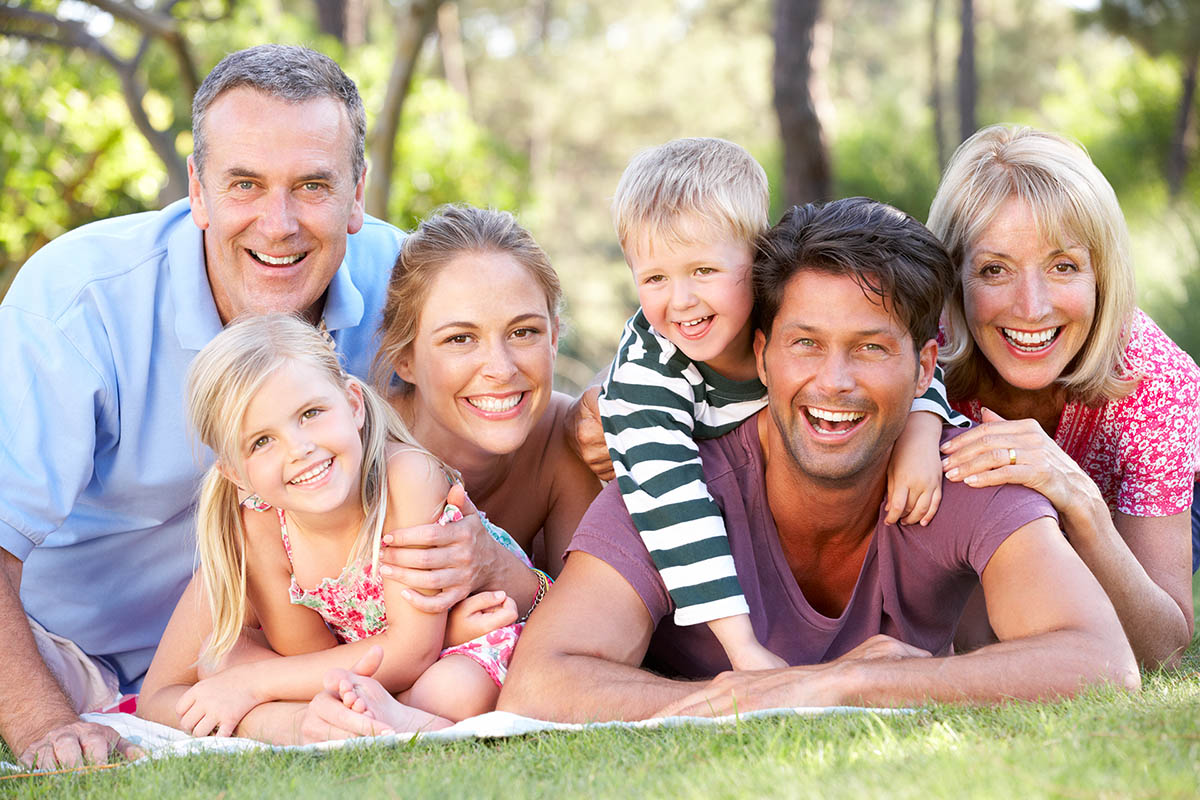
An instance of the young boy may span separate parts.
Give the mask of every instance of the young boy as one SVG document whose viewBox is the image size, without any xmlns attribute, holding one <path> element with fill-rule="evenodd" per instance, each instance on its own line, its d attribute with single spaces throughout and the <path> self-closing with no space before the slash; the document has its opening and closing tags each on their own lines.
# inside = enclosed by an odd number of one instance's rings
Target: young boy
<svg viewBox="0 0 1200 800">
<path fill-rule="evenodd" d="M 613 199 L 614 224 L 637 288 L 641 309 L 627 322 L 618 351 L 599 396 L 599 410 L 619 490 L 676 608 L 673 621 L 680 626 L 707 623 L 722 645 L 734 669 L 768 669 L 787 665 L 758 642 L 742 595 L 720 511 L 706 489 L 695 440 L 722 436 L 765 406 L 765 388 L 758 380 L 753 349 L 751 268 L 756 238 L 768 228 L 769 193 L 765 171 L 742 147 L 720 139 L 678 139 L 637 155 L 626 168 Z M 967 420 L 949 409 L 939 371 L 929 392 L 914 402 L 912 414 L 889 465 L 889 521 L 927 522 L 937 510 L 942 474 L 938 450 L 942 421 L 967 425 Z M 844 414 L 830 413 L 829 425 L 848 422 Z"/>
</svg>

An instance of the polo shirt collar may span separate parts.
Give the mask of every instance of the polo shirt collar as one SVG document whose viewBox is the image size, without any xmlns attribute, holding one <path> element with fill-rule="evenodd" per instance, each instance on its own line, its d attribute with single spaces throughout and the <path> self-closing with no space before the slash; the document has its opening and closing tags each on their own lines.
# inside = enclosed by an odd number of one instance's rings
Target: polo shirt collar
<svg viewBox="0 0 1200 800">
<path fill-rule="evenodd" d="M 220 332 L 222 327 L 209 284 L 206 272 L 202 231 L 196 226 L 191 216 L 188 200 L 184 198 L 163 211 L 182 213 L 182 217 L 175 222 L 167 240 L 167 255 L 171 291 L 175 309 L 175 332 L 181 347 L 186 350 L 199 351 Z"/>
<path fill-rule="evenodd" d="M 352 243 L 352 237 L 347 244 L 347 255 L 333 277 L 327 290 L 323 314 L 323 318 L 327 328 L 331 332 L 358 326 L 364 320 L 365 302 L 362 294 L 353 282 L 347 260 Z"/>
</svg>

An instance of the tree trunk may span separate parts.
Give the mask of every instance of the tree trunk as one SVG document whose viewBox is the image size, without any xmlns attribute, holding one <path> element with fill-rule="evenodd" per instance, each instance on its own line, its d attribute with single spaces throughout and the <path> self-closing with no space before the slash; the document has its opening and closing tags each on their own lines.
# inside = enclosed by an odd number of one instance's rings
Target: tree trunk
<svg viewBox="0 0 1200 800">
<path fill-rule="evenodd" d="M 366 191 L 366 210 L 372 215 L 383 218 L 387 216 L 394 165 L 395 142 L 398 134 L 403 106 L 411 84 L 417 61 L 425 41 L 434 27 L 440 0 L 414 0 L 405 9 L 398 11 L 395 53 L 383 107 L 380 112 L 369 142 L 370 177 Z"/>
<path fill-rule="evenodd" d="M 944 118 L 940 82 L 940 56 L 938 40 L 938 21 L 940 14 L 940 0 L 931 0 L 930 13 L 929 41 L 930 55 L 930 98 L 935 149 L 939 173 L 944 169 L 946 158 L 946 147 L 944 133 Z"/>
<path fill-rule="evenodd" d="M 960 143 L 970 137 L 976 131 L 976 100 L 977 90 L 975 69 L 973 0 L 961 0 L 961 46 L 958 64 L 958 104 L 960 127 Z"/>
<path fill-rule="evenodd" d="M 469 81 L 465 57 L 457 2 L 452 0 L 442 3 L 437 15 L 438 41 L 447 83 L 465 98 L 469 108 L 470 104 Z"/>
<path fill-rule="evenodd" d="M 1180 195 L 1188 167 L 1188 152 L 1192 113 L 1196 93 L 1198 67 L 1200 67 L 1200 48 L 1188 56 L 1183 79 L 1183 90 L 1176 123 L 1167 160 L 1166 173 L 1169 195 L 1173 202 Z"/>
<path fill-rule="evenodd" d="M 346 6 L 343 0 L 314 0 L 316 8 L 318 26 L 322 33 L 332 36 L 345 44 L 346 24 Z"/>
<path fill-rule="evenodd" d="M 774 104 L 779 119 L 783 148 L 784 196 L 786 204 L 790 205 L 828 199 L 832 194 L 831 166 L 820 118 L 814 101 L 813 86 L 816 76 L 812 60 L 815 29 L 820 11 L 820 0 L 776 0 L 775 10 Z"/>
</svg>

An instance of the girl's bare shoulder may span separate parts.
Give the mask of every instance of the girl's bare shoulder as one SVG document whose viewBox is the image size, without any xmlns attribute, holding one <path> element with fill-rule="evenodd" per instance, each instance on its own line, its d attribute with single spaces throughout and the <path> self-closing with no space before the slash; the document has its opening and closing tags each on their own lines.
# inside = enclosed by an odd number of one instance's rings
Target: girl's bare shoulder
<svg viewBox="0 0 1200 800">
<path fill-rule="evenodd" d="M 251 570 L 283 570 L 290 573 L 290 562 L 283 544 L 278 510 L 270 506 L 260 510 L 243 504 L 239 509 L 246 537 L 247 568 Z"/>
<path fill-rule="evenodd" d="M 388 473 L 389 522 L 402 527 L 424 524 L 436 521 L 445 503 L 446 496 L 451 486 L 450 478 L 442 464 L 429 453 L 419 448 L 401 444 L 388 445 L 387 457 Z"/>
</svg>

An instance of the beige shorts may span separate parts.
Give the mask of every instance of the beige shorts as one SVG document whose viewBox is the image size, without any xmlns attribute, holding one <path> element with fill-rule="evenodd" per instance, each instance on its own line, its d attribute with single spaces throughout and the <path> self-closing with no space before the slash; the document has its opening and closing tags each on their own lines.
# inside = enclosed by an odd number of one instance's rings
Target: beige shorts
<svg viewBox="0 0 1200 800">
<path fill-rule="evenodd" d="M 101 710 L 114 704 L 120 696 L 118 677 L 113 670 L 100 660 L 89 656 L 72 641 L 48 631 L 35 620 L 27 616 L 36 645 L 45 663 L 62 688 L 78 713 Z"/>
</svg>

